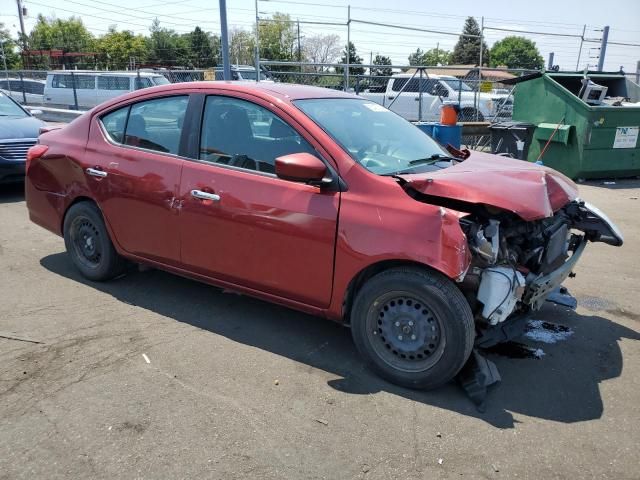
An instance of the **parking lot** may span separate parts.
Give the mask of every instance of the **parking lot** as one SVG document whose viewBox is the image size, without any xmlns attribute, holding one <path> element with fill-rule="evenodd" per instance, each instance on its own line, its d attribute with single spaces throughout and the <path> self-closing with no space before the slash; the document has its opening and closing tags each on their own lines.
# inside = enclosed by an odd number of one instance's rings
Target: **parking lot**
<svg viewBox="0 0 640 480">
<path fill-rule="evenodd" d="M 537 337 L 554 343 L 522 339 L 532 350 L 514 347 L 491 355 L 504 380 L 490 392 L 486 413 L 479 413 L 455 383 L 431 392 L 410 391 L 387 384 L 364 369 L 347 329 L 327 321 L 154 270 L 132 273 L 108 284 L 91 283 L 81 278 L 67 259 L 62 240 L 29 222 L 21 187 L 1 187 L 0 204 L 0 479 L 37 478 L 328 478 L 406 479 L 443 478 L 639 478 L 640 410 L 640 330 L 638 254 L 640 247 L 640 180 L 582 183 L 580 195 L 606 211 L 624 232 L 626 243 L 620 250 L 601 244 L 591 245 L 567 285 L 580 302 L 576 313 L 550 303 L 534 317 L 558 326 L 567 335 Z"/>
</svg>

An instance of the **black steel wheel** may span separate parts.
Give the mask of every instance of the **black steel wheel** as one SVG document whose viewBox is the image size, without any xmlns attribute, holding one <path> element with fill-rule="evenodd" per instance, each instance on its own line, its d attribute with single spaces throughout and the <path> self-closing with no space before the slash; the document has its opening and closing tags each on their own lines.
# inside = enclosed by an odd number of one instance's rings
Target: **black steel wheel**
<svg viewBox="0 0 640 480">
<path fill-rule="evenodd" d="M 372 369 L 393 383 L 412 388 L 435 388 L 452 379 L 463 366 L 471 352 L 475 335 L 473 317 L 467 302 L 462 294 L 449 279 L 435 272 L 413 268 L 398 268 L 383 272 L 370 279 L 358 293 L 352 309 L 351 320 L 352 333 L 356 346 Z"/>
<path fill-rule="evenodd" d="M 125 260 L 118 255 L 110 239 L 100 212 L 95 204 L 85 201 L 72 205 L 65 216 L 63 228 L 66 249 L 73 263 L 83 275 L 90 280 L 99 281 L 109 280 L 123 273 L 125 268 Z"/>
</svg>

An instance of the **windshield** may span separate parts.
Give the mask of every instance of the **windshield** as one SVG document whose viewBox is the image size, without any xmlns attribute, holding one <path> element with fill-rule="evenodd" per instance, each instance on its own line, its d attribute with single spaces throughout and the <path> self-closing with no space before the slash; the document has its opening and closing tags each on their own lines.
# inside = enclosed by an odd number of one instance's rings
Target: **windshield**
<svg viewBox="0 0 640 480">
<path fill-rule="evenodd" d="M 168 79 L 166 77 L 162 76 L 155 76 L 151 77 L 154 84 L 157 85 L 163 85 L 168 84 L 170 83 Z"/>
<path fill-rule="evenodd" d="M 256 75 L 255 70 L 239 70 L 239 74 L 240 74 L 243 80 L 256 80 Z M 269 78 L 262 72 L 260 72 L 260 80 L 266 80 Z"/>
<path fill-rule="evenodd" d="M 406 120 L 376 103 L 364 100 L 345 98 L 327 98 L 323 99 L 308 99 L 294 101 L 295 105 L 311 118 L 347 151 L 355 161 L 374 173 L 384 175 L 403 173 L 415 173 L 423 171 L 444 168 L 450 164 L 437 159 L 447 159 L 448 153 L 430 137 Z"/>
<path fill-rule="evenodd" d="M 454 78 L 441 78 L 440 80 L 445 83 L 451 88 L 456 91 L 460 90 L 463 91 L 473 91 L 471 87 L 462 81 Z"/>
<path fill-rule="evenodd" d="M 9 116 L 28 117 L 27 113 L 17 104 L 12 100 L 6 96 L 0 93 L 0 116 Z"/>
</svg>

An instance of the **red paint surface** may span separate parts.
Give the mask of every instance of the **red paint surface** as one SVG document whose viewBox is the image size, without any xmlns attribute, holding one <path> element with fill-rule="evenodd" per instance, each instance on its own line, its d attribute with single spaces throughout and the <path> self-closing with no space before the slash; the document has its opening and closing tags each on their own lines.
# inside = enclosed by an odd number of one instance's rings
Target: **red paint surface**
<svg viewBox="0 0 640 480">
<path fill-rule="evenodd" d="M 570 179 L 557 171 L 528 162 L 480 152 L 472 152 L 468 159 L 452 167 L 440 171 L 413 175 L 403 175 L 413 188 L 424 194 L 488 205 L 511 211 L 528 221 L 552 216 L 555 211 L 577 197 L 577 187 Z"/>
<path fill-rule="evenodd" d="M 467 269 L 470 259 L 466 239 L 459 225 L 459 212 L 419 202 L 409 197 L 394 178 L 377 176 L 358 165 L 321 129 L 290 102 L 297 98 L 353 97 L 333 90 L 277 84 L 197 82 L 162 86 L 136 91 L 96 107 L 63 129 L 42 134 L 40 141 L 50 147 L 44 156 L 31 162 L 26 182 L 27 204 L 31 220 L 60 235 L 65 212 L 74 201 L 84 198 L 95 200 L 102 212 L 117 250 L 128 258 L 309 312 L 340 320 L 346 293 L 351 282 L 365 269 L 380 262 L 401 261 L 424 265 L 455 279 Z M 99 114 L 134 101 L 180 93 L 226 94 L 254 102 L 272 111 L 299 132 L 338 173 L 348 187 L 344 192 L 322 192 L 319 188 L 270 176 L 241 171 L 109 143 L 98 124 Z M 464 163 L 436 173 L 404 176 L 415 189 L 428 194 L 495 206 L 513 211 L 526 219 L 545 217 L 577 195 L 575 185 L 559 173 L 527 163 L 474 152 Z M 193 198 L 189 192 L 196 189 L 221 195 L 220 202 Z M 108 172 L 108 177 L 100 180 L 85 174 L 87 166 Z"/>
</svg>

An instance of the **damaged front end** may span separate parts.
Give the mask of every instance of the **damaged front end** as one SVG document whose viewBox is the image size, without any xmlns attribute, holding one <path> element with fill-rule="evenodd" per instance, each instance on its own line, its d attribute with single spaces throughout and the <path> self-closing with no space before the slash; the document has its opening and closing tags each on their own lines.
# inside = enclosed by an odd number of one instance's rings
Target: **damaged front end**
<svg viewBox="0 0 640 480">
<path fill-rule="evenodd" d="M 476 206 L 473 213 L 461 218 L 460 224 L 467 237 L 472 258 L 470 267 L 459 285 L 466 297 L 475 315 L 478 333 L 476 346 L 487 347 L 514 337 L 520 333 L 530 312 L 540 309 L 546 300 L 559 289 L 564 280 L 571 275 L 588 242 L 602 242 L 616 246 L 622 245 L 623 239 L 619 230 L 603 213 L 583 201 L 576 199 L 568 203 L 549 217 L 538 220 L 526 221 L 514 213 Z"/>
</svg>

